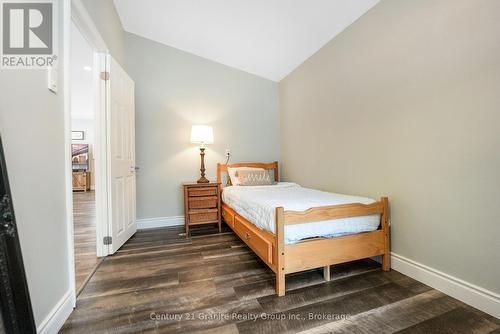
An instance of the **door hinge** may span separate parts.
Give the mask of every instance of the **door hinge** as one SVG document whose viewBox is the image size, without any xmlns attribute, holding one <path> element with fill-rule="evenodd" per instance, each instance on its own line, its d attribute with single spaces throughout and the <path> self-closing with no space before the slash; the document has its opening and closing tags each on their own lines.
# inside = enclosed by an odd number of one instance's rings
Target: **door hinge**
<svg viewBox="0 0 500 334">
<path fill-rule="evenodd" d="M 112 238 L 111 236 L 107 236 L 103 238 L 103 244 L 106 245 L 111 245 L 112 243 Z"/>
<path fill-rule="evenodd" d="M 104 72 L 101 72 L 100 76 L 102 80 L 107 81 L 108 81 L 110 77 L 110 73 L 106 71 L 102 71 Z"/>
</svg>

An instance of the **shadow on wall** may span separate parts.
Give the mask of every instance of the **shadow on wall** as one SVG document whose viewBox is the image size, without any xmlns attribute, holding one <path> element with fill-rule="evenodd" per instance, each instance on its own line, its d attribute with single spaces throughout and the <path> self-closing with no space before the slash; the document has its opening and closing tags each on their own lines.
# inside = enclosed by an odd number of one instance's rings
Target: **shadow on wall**
<svg viewBox="0 0 500 334">
<path fill-rule="evenodd" d="M 189 144 L 193 146 L 180 151 L 174 155 L 169 158 L 165 164 L 174 165 L 178 164 L 183 166 L 180 166 L 196 172 L 196 176 L 195 177 L 199 178 L 200 170 L 200 152 L 199 147 L 195 144 Z M 225 159 L 223 155 L 211 149 L 207 146 L 205 153 L 205 159 L 206 177 L 211 181 L 216 181 L 216 167 L 217 163 L 225 162 Z"/>
</svg>

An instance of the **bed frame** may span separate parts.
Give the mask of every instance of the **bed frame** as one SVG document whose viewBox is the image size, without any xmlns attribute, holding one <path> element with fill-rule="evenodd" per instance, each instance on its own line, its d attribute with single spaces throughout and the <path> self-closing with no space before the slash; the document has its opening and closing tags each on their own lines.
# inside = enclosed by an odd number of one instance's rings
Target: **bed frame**
<svg viewBox="0 0 500 334">
<path fill-rule="evenodd" d="M 390 270 L 390 250 L 388 212 L 388 197 L 382 197 L 379 201 L 368 205 L 357 203 L 351 204 L 316 207 L 303 211 L 285 211 L 283 207 L 275 208 L 276 234 L 260 229 L 238 214 L 228 204 L 222 203 L 222 216 L 227 224 L 269 267 L 276 275 L 276 292 L 278 296 L 285 296 L 285 275 L 316 268 L 323 268 L 324 280 L 330 280 L 330 265 L 337 264 L 382 255 L 382 268 L 385 272 Z M 284 226 L 288 225 L 327 220 L 364 216 L 374 214 L 381 214 L 381 223 L 378 230 L 346 236 L 333 238 L 316 238 L 285 246 L 284 239 Z M 222 183 L 222 175 L 227 172 L 227 167 L 256 167 L 274 171 L 275 182 L 279 182 L 278 162 L 271 163 L 257 163 L 217 164 L 217 181 Z"/>
</svg>

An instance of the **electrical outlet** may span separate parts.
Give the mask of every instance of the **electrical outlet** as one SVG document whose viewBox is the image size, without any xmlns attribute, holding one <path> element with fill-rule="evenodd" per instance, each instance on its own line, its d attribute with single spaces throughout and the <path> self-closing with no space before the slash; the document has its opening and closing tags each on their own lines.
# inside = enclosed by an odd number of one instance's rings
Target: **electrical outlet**
<svg viewBox="0 0 500 334">
<path fill-rule="evenodd" d="M 225 154 L 226 157 L 230 157 L 231 156 L 231 152 L 230 149 L 226 149 Z"/>
</svg>

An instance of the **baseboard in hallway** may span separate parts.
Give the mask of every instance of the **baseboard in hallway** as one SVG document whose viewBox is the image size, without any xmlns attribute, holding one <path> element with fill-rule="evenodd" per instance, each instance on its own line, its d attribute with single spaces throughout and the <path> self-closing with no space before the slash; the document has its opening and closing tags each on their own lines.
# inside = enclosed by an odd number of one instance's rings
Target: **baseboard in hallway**
<svg viewBox="0 0 500 334">
<path fill-rule="evenodd" d="M 75 296 L 71 291 L 67 291 L 47 316 L 37 327 L 37 333 L 44 334 L 51 334 L 58 333 L 63 326 L 65 322 L 69 317 L 73 310 L 75 303 Z"/>
</svg>

